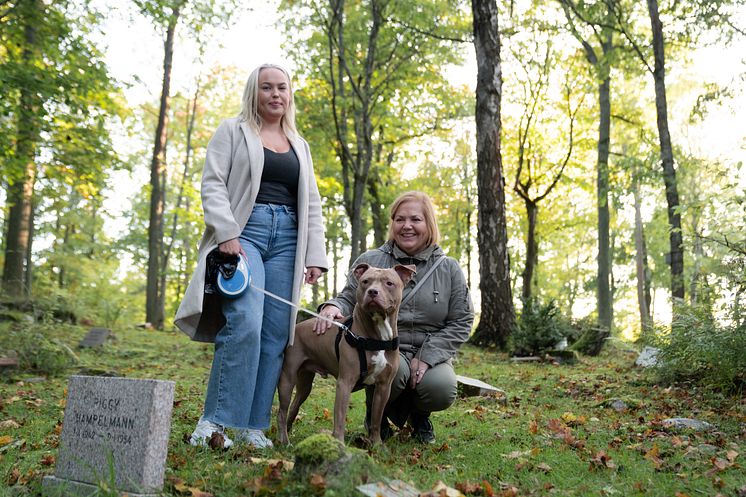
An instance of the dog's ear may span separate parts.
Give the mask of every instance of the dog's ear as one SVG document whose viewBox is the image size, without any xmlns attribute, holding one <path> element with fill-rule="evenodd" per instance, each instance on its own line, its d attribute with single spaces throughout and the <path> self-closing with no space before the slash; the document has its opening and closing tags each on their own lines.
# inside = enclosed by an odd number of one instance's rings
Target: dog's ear
<svg viewBox="0 0 746 497">
<path fill-rule="evenodd" d="M 353 271 L 355 276 L 358 281 L 360 278 L 370 267 L 369 265 L 365 263 L 361 263 L 356 266 Z"/>
<path fill-rule="evenodd" d="M 406 265 L 397 264 L 393 268 L 397 273 L 405 286 L 416 273 L 416 269 L 414 265 Z"/>
</svg>

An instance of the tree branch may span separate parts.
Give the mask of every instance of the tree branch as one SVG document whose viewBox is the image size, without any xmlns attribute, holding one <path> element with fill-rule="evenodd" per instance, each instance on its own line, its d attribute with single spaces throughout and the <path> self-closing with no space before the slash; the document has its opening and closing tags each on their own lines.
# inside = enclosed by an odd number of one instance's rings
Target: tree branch
<svg viewBox="0 0 746 497">
<path fill-rule="evenodd" d="M 473 38 L 466 39 L 440 35 L 432 31 L 426 30 L 412 26 L 403 21 L 389 17 L 384 20 L 414 32 L 431 38 L 443 41 L 448 41 L 458 43 L 473 43 Z"/>
<path fill-rule="evenodd" d="M 736 242 L 729 241 L 727 235 L 722 235 L 723 239 L 722 240 L 712 237 L 702 235 L 698 235 L 701 239 L 711 241 L 725 247 L 734 252 L 741 255 L 746 256 L 746 239 Z"/>
<path fill-rule="evenodd" d="M 648 63 L 646 58 L 642 51 L 625 27 L 625 23 L 622 16 L 622 12 L 618 5 L 615 1 L 607 0 L 606 1 L 607 8 L 613 13 L 617 23 L 618 28 L 610 27 L 610 29 L 621 33 L 630 44 L 635 52 L 638 56 L 648 72 L 652 75 L 653 70 Z"/>
</svg>

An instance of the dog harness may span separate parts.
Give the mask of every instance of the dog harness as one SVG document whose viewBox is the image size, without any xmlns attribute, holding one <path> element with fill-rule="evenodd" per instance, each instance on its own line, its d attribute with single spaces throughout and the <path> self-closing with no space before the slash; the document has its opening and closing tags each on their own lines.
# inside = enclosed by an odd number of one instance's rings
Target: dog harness
<svg viewBox="0 0 746 497">
<path fill-rule="evenodd" d="M 344 323 L 344 328 L 340 328 L 337 334 L 335 342 L 335 351 L 338 363 L 340 359 L 340 343 L 343 337 L 348 344 L 357 350 L 360 366 L 360 376 L 352 391 L 357 391 L 364 387 L 364 380 L 368 374 L 367 359 L 364 351 L 380 351 L 397 350 L 399 346 L 399 340 L 397 336 L 390 340 L 380 340 L 356 335 L 351 329 L 353 321 L 351 317 Z"/>
</svg>

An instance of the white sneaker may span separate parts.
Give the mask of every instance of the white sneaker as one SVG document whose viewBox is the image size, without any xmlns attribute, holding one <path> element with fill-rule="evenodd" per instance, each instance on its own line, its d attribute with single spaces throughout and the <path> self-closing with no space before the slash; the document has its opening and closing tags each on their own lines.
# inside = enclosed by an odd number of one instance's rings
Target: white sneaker
<svg viewBox="0 0 746 497">
<path fill-rule="evenodd" d="M 272 448 L 273 444 L 271 440 L 265 436 L 262 430 L 256 429 L 244 429 L 239 431 L 238 439 L 259 449 Z"/>
<path fill-rule="evenodd" d="M 206 446 L 214 433 L 217 432 L 223 436 L 223 448 L 228 448 L 232 446 L 233 442 L 225 433 L 224 427 L 204 419 L 201 416 L 189 440 L 189 443 L 194 446 Z"/>
</svg>

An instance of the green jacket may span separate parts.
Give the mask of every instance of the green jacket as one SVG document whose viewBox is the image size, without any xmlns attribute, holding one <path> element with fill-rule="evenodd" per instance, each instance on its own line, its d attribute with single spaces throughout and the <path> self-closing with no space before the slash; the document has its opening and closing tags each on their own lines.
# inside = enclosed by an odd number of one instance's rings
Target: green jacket
<svg viewBox="0 0 746 497">
<path fill-rule="evenodd" d="M 462 270 L 456 260 L 445 256 L 441 248 L 436 245 L 428 247 L 414 256 L 408 256 L 390 240 L 377 249 L 370 250 L 359 256 L 351 267 L 364 263 L 377 267 L 389 268 L 397 264 L 415 264 L 417 273 L 403 290 L 403 299 L 408 295 L 437 259 L 446 257 L 411 298 L 400 308 L 397 323 L 401 352 L 415 353 L 421 349 L 418 357 L 432 367 L 452 358 L 458 349 L 469 337 L 474 319 L 474 312 L 469 290 Z M 355 305 L 357 284 L 354 274 L 350 270 L 346 286 L 335 298 L 323 303 L 320 307 L 330 304 L 339 308 L 344 315 L 350 316 Z"/>
</svg>

